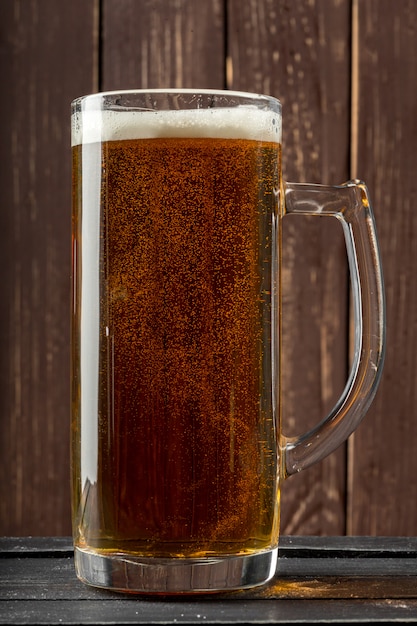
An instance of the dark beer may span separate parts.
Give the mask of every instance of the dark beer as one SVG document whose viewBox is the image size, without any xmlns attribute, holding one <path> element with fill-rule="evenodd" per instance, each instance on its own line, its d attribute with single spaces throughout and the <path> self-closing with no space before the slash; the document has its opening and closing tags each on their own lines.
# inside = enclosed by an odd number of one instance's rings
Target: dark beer
<svg viewBox="0 0 417 626">
<path fill-rule="evenodd" d="M 273 334 L 278 332 L 278 312 L 274 297 L 277 287 L 277 198 L 280 163 L 279 144 L 255 139 L 169 137 L 124 139 L 73 147 L 74 205 L 73 432 L 74 468 L 73 485 L 75 546 L 105 554 L 121 552 L 136 555 L 164 557 L 248 554 L 276 546 L 278 531 L 278 457 L 276 424 Z M 96 206 L 89 205 L 88 184 L 98 188 Z"/>
</svg>

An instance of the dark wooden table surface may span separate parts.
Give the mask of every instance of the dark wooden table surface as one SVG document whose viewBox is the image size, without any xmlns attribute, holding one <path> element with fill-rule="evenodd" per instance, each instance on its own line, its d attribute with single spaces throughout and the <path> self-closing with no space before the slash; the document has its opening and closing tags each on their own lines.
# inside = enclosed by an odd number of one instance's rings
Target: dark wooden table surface
<svg viewBox="0 0 417 626">
<path fill-rule="evenodd" d="M 256 590 L 206 596 L 166 597 L 134 596 L 114 593 L 85 586 L 75 576 L 72 545 L 69 538 L 26 538 L 0 538 L 0 624 L 130 624 L 134 623 L 163 624 L 291 623 L 346 622 L 417 622 L 417 537 L 282 537 L 276 577 L 269 584 Z"/>
</svg>

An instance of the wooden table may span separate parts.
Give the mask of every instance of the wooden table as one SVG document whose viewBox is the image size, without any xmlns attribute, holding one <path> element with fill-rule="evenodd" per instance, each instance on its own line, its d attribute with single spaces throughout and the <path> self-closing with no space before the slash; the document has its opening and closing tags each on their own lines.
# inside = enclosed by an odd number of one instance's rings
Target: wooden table
<svg viewBox="0 0 417 626">
<path fill-rule="evenodd" d="M 61 538 L 0 538 L 0 623 L 11 624 L 200 624 L 251 623 L 264 624 L 301 622 L 306 623 L 333 622 L 404 622 L 417 621 L 417 538 L 345 537 L 282 537 L 276 577 L 271 583 L 256 590 L 206 596 L 180 597 L 172 598 L 124 595 L 87 587 L 75 577 L 71 539 Z"/>
</svg>

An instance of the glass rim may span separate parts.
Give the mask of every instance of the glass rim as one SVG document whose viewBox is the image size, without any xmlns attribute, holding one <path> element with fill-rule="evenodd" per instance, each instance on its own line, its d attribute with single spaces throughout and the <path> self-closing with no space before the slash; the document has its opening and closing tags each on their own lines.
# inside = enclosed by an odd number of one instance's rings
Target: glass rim
<svg viewBox="0 0 417 626">
<path fill-rule="evenodd" d="M 193 95 L 218 96 L 224 98 L 252 100 L 254 104 L 264 102 L 273 104 L 281 110 L 282 104 L 280 100 L 274 96 L 261 93 L 236 90 L 201 88 L 203 89 L 183 88 L 167 88 L 141 89 L 129 89 L 119 90 L 99 91 L 83 95 L 72 100 L 71 104 L 72 108 L 79 106 L 87 100 L 101 99 L 107 97 L 118 97 L 127 96 L 160 94 L 173 95 Z"/>
</svg>

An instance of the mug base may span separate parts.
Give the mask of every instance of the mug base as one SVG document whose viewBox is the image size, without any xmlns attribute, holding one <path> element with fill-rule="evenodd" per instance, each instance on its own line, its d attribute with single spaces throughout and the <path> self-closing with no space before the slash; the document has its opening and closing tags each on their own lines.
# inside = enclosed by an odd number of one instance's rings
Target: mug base
<svg viewBox="0 0 417 626">
<path fill-rule="evenodd" d="M 85 584 L 120 592 L 150 594 L 177 594 L 214 593 L 255 587 L 266 583 L 274 576 L 277 562 L 277 548 L 263 552 L 249 555 L 218 557 L 208 557 L 204 559 L 150 558 L 125 555 L 118 553 L 105 555 L 75 547 L 75 564 L 77 575 Z"/>
</svg>

